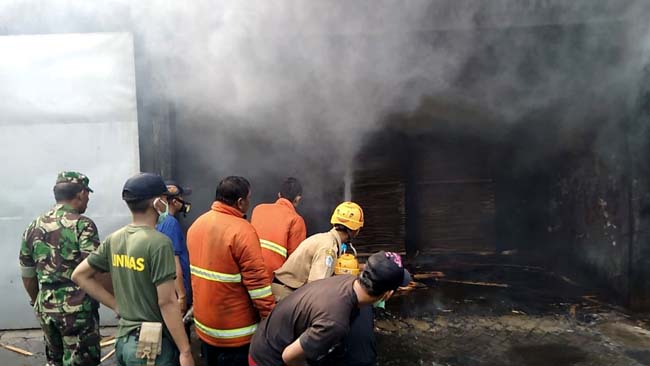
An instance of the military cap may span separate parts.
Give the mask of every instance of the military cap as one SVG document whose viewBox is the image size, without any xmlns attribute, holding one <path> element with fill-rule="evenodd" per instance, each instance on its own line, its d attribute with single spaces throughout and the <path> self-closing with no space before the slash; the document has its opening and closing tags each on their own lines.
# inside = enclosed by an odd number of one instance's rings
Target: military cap
<svg viewBox="0 0 650 366">
<path fill-rule="evenodd" d="M 85 175 L 81 173 L 73 171 L 64 171 L 59 173 L 57 177 L 56 184 L 63 183 L 72 183 L 81 185 L 90 192 L 94 192 L 89 186 L 89 178 Z"/>
</svg>

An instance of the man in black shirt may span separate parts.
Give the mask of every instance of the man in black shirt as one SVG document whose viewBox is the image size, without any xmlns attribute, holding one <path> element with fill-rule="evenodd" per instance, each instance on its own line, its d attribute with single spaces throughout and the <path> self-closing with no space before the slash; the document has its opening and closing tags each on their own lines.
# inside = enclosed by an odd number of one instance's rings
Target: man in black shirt
<svg viewBox="0 0 650 366">
<path fill-rule="evenodd" d="M 368 259 L 365 269 L 358 278 L 350 275 L 340 275 L 310 283 L 303 286 L 277 304 L 267 319 L 261 322 L 251 342 L 249 364 L 263 366 L 297 365 L 314 363 L 326 356 L 349 332 L 351 322 L 359 313 L 359 308 L 387 299 L 398 287 L 407 285 L 411 278 L 409 273 L 403 266 L 399 254 L 383 251 L 373 255 Z"/>
</svg>

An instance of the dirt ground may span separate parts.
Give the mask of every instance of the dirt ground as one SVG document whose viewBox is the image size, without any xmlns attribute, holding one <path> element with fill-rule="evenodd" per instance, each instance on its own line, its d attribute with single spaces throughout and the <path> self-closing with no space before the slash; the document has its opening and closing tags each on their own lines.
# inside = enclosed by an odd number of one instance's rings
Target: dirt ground
<svg viewBox="0 0 650 366">
<path fill-rule="evenodd" d="M 612 297 L 601 289 L 583 284 L 539 267 L 497 263 L 476 265 L 453 263 L 439 272 L 424 272 L 416 276 L 418 283 L 408 291 L 399 293 L 388 304 L 387 310 L 376 316 L 376 331 L 378 335 L 379 364 L 387 366 L 407 365 L 492 366 L 565 366 L 576 365 L 605 366 L 625 366 L 650 365 L 650 322 L 641 314 L 630 314 L 624 309 L 605 300 Z"/>
<path fill-rule="evenodd" d="M 502 264 L 459 265 L 455 263 L 437 273 L 420 268 L 415 285 L 393 297 L 387 304 L 387 309 L 376 314 L 379 366 L 425 365 L 434 366 L 566 366 L 575 365 L 604 366 L 627 366 L 650 365 L 650 320 L 639 314 L 630 314 L 625 309 L 606 301 L 607 295 L 596 289 L 538 267 Z M 0 344 L 7 344 L 35 352 L 35 356 L 25 357 L 0 347 L 0 366 L 39 366 L 45 364 L 44 351 L 40 330 L 0 332 Z M 104 328 L 101 335 L 108 336 L 114 333 L 114 328 Z M 114 360 L 110 359 L 103 365 L 115 365 Z M 111 346 L 104 348 L 104 354 L 110 350 Z"/>
<path fill-rule="evenodd" d="M 620 366 L 650 365 L 650 331 L 639 326 L 629 319 L 614 313 L 601 314 L 591 322 L 578 322 L 567 317 L 550 315 L 540 316 L 514 315 L 492 316 L 440 316 L 435 319 L 419 318 L 400 318 L 377 321 L 380 365 L 418 365 L 491 366 L 504 365 L 553 366 L 586 365 L 597 366 Z"/>
</svg>

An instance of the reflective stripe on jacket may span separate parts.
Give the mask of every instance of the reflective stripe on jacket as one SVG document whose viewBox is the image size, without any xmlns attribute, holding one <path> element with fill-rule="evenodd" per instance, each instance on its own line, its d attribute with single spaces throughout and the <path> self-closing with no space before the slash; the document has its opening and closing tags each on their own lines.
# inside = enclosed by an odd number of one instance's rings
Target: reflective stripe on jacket
<svg viewBox="0 0 650 366">
<path fill-rule="evenodd" d="M 260 319 L 266 317 L 274 305 L 274 301 L 270 287 L 271 279 L 265 268 L 258 237 L 254 229 L 237 209 L 215 201 L 210 211 L 199 217 L 188 230 L 187 240 L 190 257 L 190 268 L 194 298 L 194 315 L 197 334 L 203 341 L 216 347 L 238 347 L 249 343 Z"/>
<path fill-rule="evenodd" d="M 258 205 L 253 211 L 251 218 L 251 222 L 260 238 L 260 244 L 267 269 L 270 275 L 284 264 L 288 256 L 292 254 L 301 242 L 305 240 L 306 236 L 306 228 L 303 218 L 296 212 L 295 208 L 291 202 L 284 198 L 279 198 L 275 203 Z"/>
</svg>

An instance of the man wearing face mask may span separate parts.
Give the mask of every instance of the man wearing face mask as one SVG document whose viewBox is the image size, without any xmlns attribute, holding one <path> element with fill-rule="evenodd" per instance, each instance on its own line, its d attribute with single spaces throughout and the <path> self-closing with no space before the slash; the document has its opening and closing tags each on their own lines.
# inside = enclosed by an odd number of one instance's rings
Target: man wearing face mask
<svg viewBox="0 0 650 366">
<path fill-rule="evenodd" d="M 122 196 L 132 214 L 132 223 L 110 234 L 92 254 L 77 267 L 73 274 L 73 280 L 91 296 L 112 309 L 120 315 L 116 339 L 116 358 L 118 366 L 144 365 L 145 361 L 138 357 L 136 353 L 140 330 L 143 322 L 163 323 L 163 331 L 161 352 L 154 361 L 157 366 L 171 366 L 175 365 L 194 366 L 189 340 L 185 332 L 177 299 L 174 282 L 176 270 L 172 245 L 169 238 L 155 230 L 155 225 L 163 221 L 168 210 L 165 195 L 169 193 L 163 180 L 158 174 L 142 173 L 128 179 L 124 185 Z M 115 294 L 114 296 L 103 288 L 96 278 L 97 273 L 110 272 Z"/>
<path fill-rule="evenodd" d="M 209 211 L 199 217 L 188 230 L 188 244 L 194 301 L 194 321 L 197 334 L 202 341 L 203 353 L 207 365 L 230 366 L 246 366 L 250 341 L 261 319 L 265 318 L 274 306 L 274 301 L 270 286 L 271 280 L 265 268 L 258 235 L 253 227 L 244 217 L 249 207 L 251 192 L 249 183 L 244 177 L 231 176 L 222 180 L 217 187 L 215 201 Z"/>
<path fill-rule="evenodd" d="M 89 296 L 72 281 L 71 277 L 75 267 L 97 248 L 99 241 L 97 228 L 91 219 L 82 215 L 86 210 L 89 199 L 89 193 L 93 192 L 89 185 L 89 179 L 82 173 L 67 171 L 58 175 L 54 189 L 56 204 L 52 209 L 32 222 L 23 234 L 20 252 L 20 260 L 23 282 L 44 333 L 46 349 L 47 365 L 53 366 L 70 365 L 98 365 L 100 360 L 98 303 Z"/>
<path fill-rule="evenodd" d="M 176 279 L 175 281 L 178 300 L 182 314 L 185 314 L 187 310 L 192 304 L 192 299 L 189 268 L 189 256 L 183 231 L 181 225 L 174 215 L 181 213 L 185 215 L 189 213 L 190 203 L 185 201 L 184 197 L 191 194 L 191 189 L 187 187 L 182 187 L 173 181 L 165 181 L 169 193 L 165 196 L 168 206 L 168 211 L 163 221 L 155 227 L 157 230 L 166 235 L 171 239 L 174 251 L 176 266 Z M 185 328 L 189 335 L 189 325 Z"/>
</svg>

